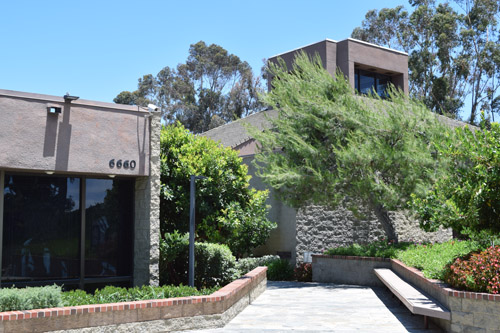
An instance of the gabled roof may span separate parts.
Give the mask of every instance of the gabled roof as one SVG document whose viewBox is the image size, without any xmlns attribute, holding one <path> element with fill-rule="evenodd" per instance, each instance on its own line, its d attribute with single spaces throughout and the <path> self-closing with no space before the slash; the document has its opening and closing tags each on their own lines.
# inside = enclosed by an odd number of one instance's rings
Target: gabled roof
<svg viewBox="0 0 500 333">
<path fill-rule="evenodd" d="M 261 130 L 270 128 L 270 123 L 268 119 L 277 117 L 277 110 L 272 109 L 270 110 L 260 111 L 244 118 L 223 125 L 200 134 L 201 135 L 212 139 L 215 141 L 219 141 L 224 146 L 233 148 L 251 139 L 251 137 L 243 123 L 246 123 Z"/>
</svg>

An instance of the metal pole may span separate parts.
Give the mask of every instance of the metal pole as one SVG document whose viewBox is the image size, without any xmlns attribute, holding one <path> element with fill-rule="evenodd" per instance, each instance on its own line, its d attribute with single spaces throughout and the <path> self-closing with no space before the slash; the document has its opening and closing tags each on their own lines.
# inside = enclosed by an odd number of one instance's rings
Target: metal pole
<svg viewBox="0 0 500 333">
<path fill-rule="evenodd" d="M 194 252 L 195 218 L 195 176 L 191 174 L 190 179 L 190 210 L 189 243 L 189 286 L 194 287 Z"/>
</svg>

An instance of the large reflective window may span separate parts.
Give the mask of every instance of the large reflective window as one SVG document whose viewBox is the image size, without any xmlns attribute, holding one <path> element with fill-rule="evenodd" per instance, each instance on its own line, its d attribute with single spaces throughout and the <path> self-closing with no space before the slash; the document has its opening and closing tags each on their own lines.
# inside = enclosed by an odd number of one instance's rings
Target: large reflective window
<svg viewBox="0 0 500 333">
<path fill-rule="evenodd" d="M 6 174 L 4 192 L 4 218 L 2 268 L 2 281 L 22 281 L 56 279 L 78 278 L 80 271 L 80 211 L 79 206 L 80 194 L 80 179 L 54 176 L 31 176 Z"/>
<path fill-rule="evenodd" d="M 359 69 L 355 69 L 355 87 L 358 92 L 362 94 L 370 94 L 374 92 L 378 94 L 381 98 L 387 98 L 388 96 L 387 92 L 388 84 L 392 82 L 390 76 L 374 72 Z"/>
<path fill-rule="evenodd" d="M 86 251 L 85 277 L 103 277 L 131 275 L 133 247 L 132 231 L 133 225 L 133 204 L 134 182 L 130 180 L 86 179 L 86 227 L 85 246 Z"/>
</svg>

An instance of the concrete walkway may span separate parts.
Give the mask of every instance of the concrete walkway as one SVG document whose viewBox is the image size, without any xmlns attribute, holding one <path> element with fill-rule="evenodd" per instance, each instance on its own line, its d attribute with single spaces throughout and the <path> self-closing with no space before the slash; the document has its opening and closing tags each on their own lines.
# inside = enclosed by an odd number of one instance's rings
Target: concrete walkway
<svg viewBox="0 0 500 333">
<path fill-rule="evenodd" d="M 312 283 L 284 282 L 268 282 L 267 290 L 223 328 L 218 329 L 191 331 L 195 332 L 241 332 L 245 333 L 262 332 L 373 332 L 389 333 L 398 332 L 410 332 L 433 333 L 441 331 L 435 327 L 425 330 L 422 316 L 414 316 L 395 298 L 384 288 L 374 288 L 358 286 Z"/>
</svg>

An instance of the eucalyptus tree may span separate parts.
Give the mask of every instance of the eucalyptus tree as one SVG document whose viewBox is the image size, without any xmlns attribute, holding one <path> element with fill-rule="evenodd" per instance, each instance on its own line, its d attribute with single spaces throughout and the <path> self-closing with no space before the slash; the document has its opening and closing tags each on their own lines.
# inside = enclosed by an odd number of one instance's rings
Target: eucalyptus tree
<svg viewBox="0 0 500 333">
<path fill-rule="evenodd" d="M 500 100 L 498 93 L 500 60 L 499 35 L 497 27 L 499 10 L 498 2 L 494 0 L 457 0 L 453 2 L 438 2 L 434 0 L 410 0 L 409 2 L 413 10 L 409 12 L 402 6 L 369 11 L 360 27 L 354 29 L 352 37 L 381 45 L 403 50 L 409 53 L 409 82 L 411 94 L 423 100 L 426 105 L 436 112 L 457 117 L 459 112 L 464 106 L 466 99 L 470 98 L 471 108 L 467 117 L 471 123 L 476 123 L 478 110 L 481 108 L 489 112 L 492 117 L 499 112 Z"/>
<path fill-rule="evenodd" d="M 254 76 L 249 64 L 220 46 L 215 44 L 208 45 L 201 41 L 190 46 L 188 58 L 185 63 L 178 64 L 176 68 L 164 67 L 155 77 L 151 74 L 145 75 L 138 80 L 138 89 L 133 92 L 122 91 L 114 100 L 116 103 L 146 105 L 151 102 L 156 104 L 162 108 L 163 118 L 168 122 L 179 121 L 187 128 L 195 133 L 200 133 L 228 122 L 248 115 L 258 110 L 260 106 L 258 95 L 262 90 L 260 78 Z"/>
</svg>

